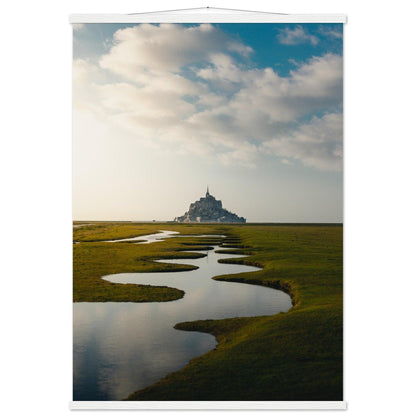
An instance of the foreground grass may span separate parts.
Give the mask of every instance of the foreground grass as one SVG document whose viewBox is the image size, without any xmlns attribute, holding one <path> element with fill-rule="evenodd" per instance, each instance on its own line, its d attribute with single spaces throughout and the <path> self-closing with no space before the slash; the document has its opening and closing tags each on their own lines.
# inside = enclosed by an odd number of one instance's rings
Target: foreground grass
<svg viewBox="0 0 416 416">
<path fill-rule="evenodd" d="M 218 340 L 217 348 L 200 357 L 193 359 L 184 369 L 170 374 L 157 383 L 132 394 L 127 400 L 343 400 L 342 375 L 342 226 L 226 225 L 197 225 L 108 223 L 82 227 L 74 232 L 74 241 L 86 241 L 124 238 L 152 233 L 162 229 L 179 231 L 183 234 L 228 234 L 227 243 L 235 253 L 250 254 L 248 258 L 233 259 L 228 261 L 264 267 L 261 271 L 229 276 L 217 276 L 219 280 L 238 281 L 281 288 L 291 294 L 294 306 L 288 313 L 265 317 L 225 319 L 178 323 L 176 329 L 212 333 Z M 85 242 L 74 245 L 74 301 L 150 301 L 173 300 L 184 295 L 176 289 L 145 286 L 112 284 L 99 279 L 103 275 L 122 272 L 182 270 L 188 266 L 153 263 L 154 258 L 198 257 L 199 253 L 179 253 L 184 249 L 195 249 L 199 247 L 196 240 L 183 238 L 147 245 L 140 245 L 119 243 Z"/>
<path fill-rule="evenodd" d="M 291 294 L 295 306 L 287 313 L 269 317 L 241 318 L 190 322 L 176 324 L 177 329 L 205 332 L 215 335 L 219 343 L 216 349 L 191 361 L 184 369 L 169 375 L 156 384 L 132 394 L 127 400 L 343 400 L 342 283 L 342 226 L 252 226 L 248 225 L 244 227 L 230 227 L 229 232 L 246 247 L 236 250 L 242 253 L 250 252 L 253 256 L 234 261 L 265 267 L 262 271 L 238 275 L 217 277 L 222 280 L 247 282 L 283 288 Z"/>
</svg>

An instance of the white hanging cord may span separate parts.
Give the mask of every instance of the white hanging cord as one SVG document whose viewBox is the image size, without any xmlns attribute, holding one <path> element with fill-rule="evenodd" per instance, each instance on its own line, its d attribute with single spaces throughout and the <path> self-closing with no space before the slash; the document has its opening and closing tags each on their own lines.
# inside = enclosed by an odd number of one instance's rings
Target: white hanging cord
<svg viewBox="0 0 416 416">
<path fill-rule="evenodd" d="M 241 9 L 235 9 L 215 7 L 205 6 L 207 7 L 200 7 L 181 9 L 176 9 L 156 11 L 143 12 L 133 13 L 128 13 L 128 15 L 139 15 L 150 14 L 167 13 L 178 12 L 195 11 L 199 10 L 201 11 L 206 10 L 204 11 L 216 10 L 236 12 L 259 13 L 271 15 L 289 15 L 286 13 L 280 13 L 261 11 L 257 11 Z"/>
</svg>

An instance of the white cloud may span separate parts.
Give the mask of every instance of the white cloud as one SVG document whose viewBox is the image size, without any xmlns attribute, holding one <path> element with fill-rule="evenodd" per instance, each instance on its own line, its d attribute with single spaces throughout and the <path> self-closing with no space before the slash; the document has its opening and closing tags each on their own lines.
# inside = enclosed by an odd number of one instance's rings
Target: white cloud
<svg viewBox="0 0 416 416">
<path fill-rule="evenodd" d="M 185 65 L 207 61 L 210 55 L 225 50 L 237 52 L 245 56 L 251 52 L 251 48 L 233 40 L 229 40 L 226 34 L 209 24 L 202 24 L 198 26 L 186 27 L 175 24 L 162 24 L 158 26 L 149 24 L 142 24 L 130 28 L 118 30 L 114 35 L 114 44 L 109 53 L 101 58 L 100 66 L 122 76 L 129 80 L 141 82 L 142 72 L 155 71 L 164 71 L 177 72 Z"/>
<path fill-rule="evenodd" d="M 235 42 L 232 41 L 227 43 L 227 49 L 230 51 L 234 51 L 241 55 L 246 57 L 250 56 L 253 52 L 253 50 L 251 47 L 241 44 L 243 43 Z"/>
<path fill-rule="evenodd" d="M 158 26 L 146 24 L 119 30 L 114 34 L 114 47 L 95 64 L 80 60 L 74 61 L 74 105 L 87 104 L 88 110 L 96 113 L 104 123 L 116 123 L 119 127 L 126 128 L 141 140 L 168 152 L 185 153 L 217 158 L 225 165 L 238 164 L 253 168 L 262 152 L 273 154 L 285 163 L 297 160 L 306 165 L 320 169 L 339 170 L 342 145 L 342 118 L 340 114 L 342 99 L 342 57 L 331 54 L 315 57 L 298 66 L 283 78 L 273 68 L 247 69 L 233 54 L 238 53 L 245 58 L 253 52 L 251 48 L 227 37 L 225 33 L 209 24 L 190 27 L 168 24 Z M 330 112 L 322 118 L 314 118 L 307 124 L 300 123 L 299 119 L 306 119 L 315 113 Z"/>
<path fill-rule="evenodd" d="M 225 106 L 214 108 L 215 114 L 226 115 L 238 121 L 235 127 L 240 126 L 254 138 L 261 130 L 260 139 L 265 134 L 268 127 L 276 129 L 275 123 L 288 123 L 305 113 L 324 110 L 329 107 L 340 106 L 342 99 L 342 60 L 340 56 L 330 54 L 315 58 L 300 66 L 287 77 L 281 77 L 270 68 L 259 70 L 244 70 L 237 67 L 232 63 L 225 65 L 217 63 L 214 67 L 199 71 L 198 75 L 208 80 L 224 84 L 230 82 L 236 90 Z"/>
<path fill-rule="evenodd" d="M 73 23 L 72 25 L 73 31 L 79 31 L 85 28 L 85 24 L 81 23 Z"/>
<path fill-rule="evenodd" d="M 243 142 L 237 149 L 220 154 L 219 158 L 224 165 L 228 166 L 232 165 L 237 164 L 250 168 L 254 168 L 256 160 L 258 156 L 259 152 L 258 148 L 254 145 L 247 142 Z"/>
<path fill-rule="evenodd" d="M 317 45 L 319 41 L 317 37 L 308 33 L 302 26 L 298 25 L 292 29 L 288 27 L 280 30 L 277 38 L 281 44 L 290 45 L 295 45 L 305 43 L 309 43 L 313 45 Z"/>
<path fill-rule="evenodd" d="M 322 26 L 320 29 L 320 33 L 324 36 L 325 36 L 337 39 L 342 39 L 343 35 L 342 28 L 340 31 L 333 29 L 332 29 L 325 27 Z"/>
<path fill-rule="evenodd" d="M 295 159 L 300 161 L 306 165 L 322 170 L 333 170 L 338 171 L 342 170 L 342 156 L 343 122 L 342 114 L 338 113 L 327 114 L 320 118 L 315 117 L 308 123 L 300 126 L 289 135 L 268 141 L 263 144 L 263 149 L 270 152 L 279 157 Z"/>
<path fill-rule="evenodd" d="M 104 82 L 106 78 L 97 66 L 83 59 L 74 59 L 72 68 L 73 88 L 73 104 L 74 108 L 83 109 L 95 112 L 100 112 L 100 107 L 96 99 L 95 85 L 100 82 Z"/>
</svg>

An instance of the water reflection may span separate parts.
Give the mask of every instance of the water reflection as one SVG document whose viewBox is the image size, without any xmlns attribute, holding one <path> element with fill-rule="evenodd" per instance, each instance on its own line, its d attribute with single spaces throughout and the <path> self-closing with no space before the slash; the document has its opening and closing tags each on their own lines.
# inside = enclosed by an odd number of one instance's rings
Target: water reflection
<svg viewBox="0 0 416 416">
<path fill-rule="evenodd" d="M 280 291 L 260 286 L 211 280 L 213 276 L 259 270 L 254 267 L 218 263 L 218 259 L 237 256 L 228 254 L 218 254 L 213 251 L 206 251 L 207 257 L 189 260 L 162 260 L 168 263 L 183 263 L 199 266 L 197 270 L 172 273 L 128 273 L 105 276 L 110 282 L 161 285 L 179 288 L 186 291 L 184 298 L 173 302 L 153 303 L 74 303 L 74 400 L 121 400 L 136 390 L 151 384 L 158 380 L 168 373 L 182 368 L 191 358 L 201 355 L 215 347 L 215 338 L 207 334 L 174 330 L 173 326 L 179 322 L 203 319 L 217 319 L 241 316 L 269 315 L 288 310 L 291 306 L 290 296 Z"/>
<path fill-rule="evenodd" d="M 175 237 L 214 237 L 212 238 L 221 237 L 221 238 L 226 236 L 222 235 L 216 235 L 212 234 L 202 235 L 178 235 L 180 232 L 174 231 L 161 230 L 157 233 L 151 234 L 133 237 L 131 238 L 127 238 L 112 240 L 108 240 L 105 242 L 116 242 L 133 241 L 137 241 L 137 244 L 147 244 L 164 241 L 168 238 Z"/>
<path fill-rule="evenodd" d="M 126 238 L 113 240 L 107 240 L 107 242 L 112 242 L 133 241 L 137 241 L 137 244 L 147 244 L 164 241 L 166 239 L 174 236 L 179 233 L 175 231 L 167 231 L 161 230 L 161 231 L 157 233 L 139 236 L 130 238 Z"/>
</svg>

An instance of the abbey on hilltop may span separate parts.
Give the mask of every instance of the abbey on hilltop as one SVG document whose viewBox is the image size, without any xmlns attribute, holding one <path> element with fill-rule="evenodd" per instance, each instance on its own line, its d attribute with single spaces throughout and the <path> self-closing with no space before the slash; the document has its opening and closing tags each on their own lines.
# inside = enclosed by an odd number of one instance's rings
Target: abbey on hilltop
<svg viewBox="0 0 416 416">
<path fill-rule="evenodd" d="M 183 216 L 177 217 L 173 220 L 176 222 L 187 223 L 212 222 L 219 223 L 217 222 L 226 223 L 245 223 L 246 219 L 228 211 L 222 207 L 222 204 L 221 200 L 216 200 L 215 197 L 210 194 L 207 186 L 206 195 L 193 203 L 191 203 L 188 211 Z"/>
</svg>

